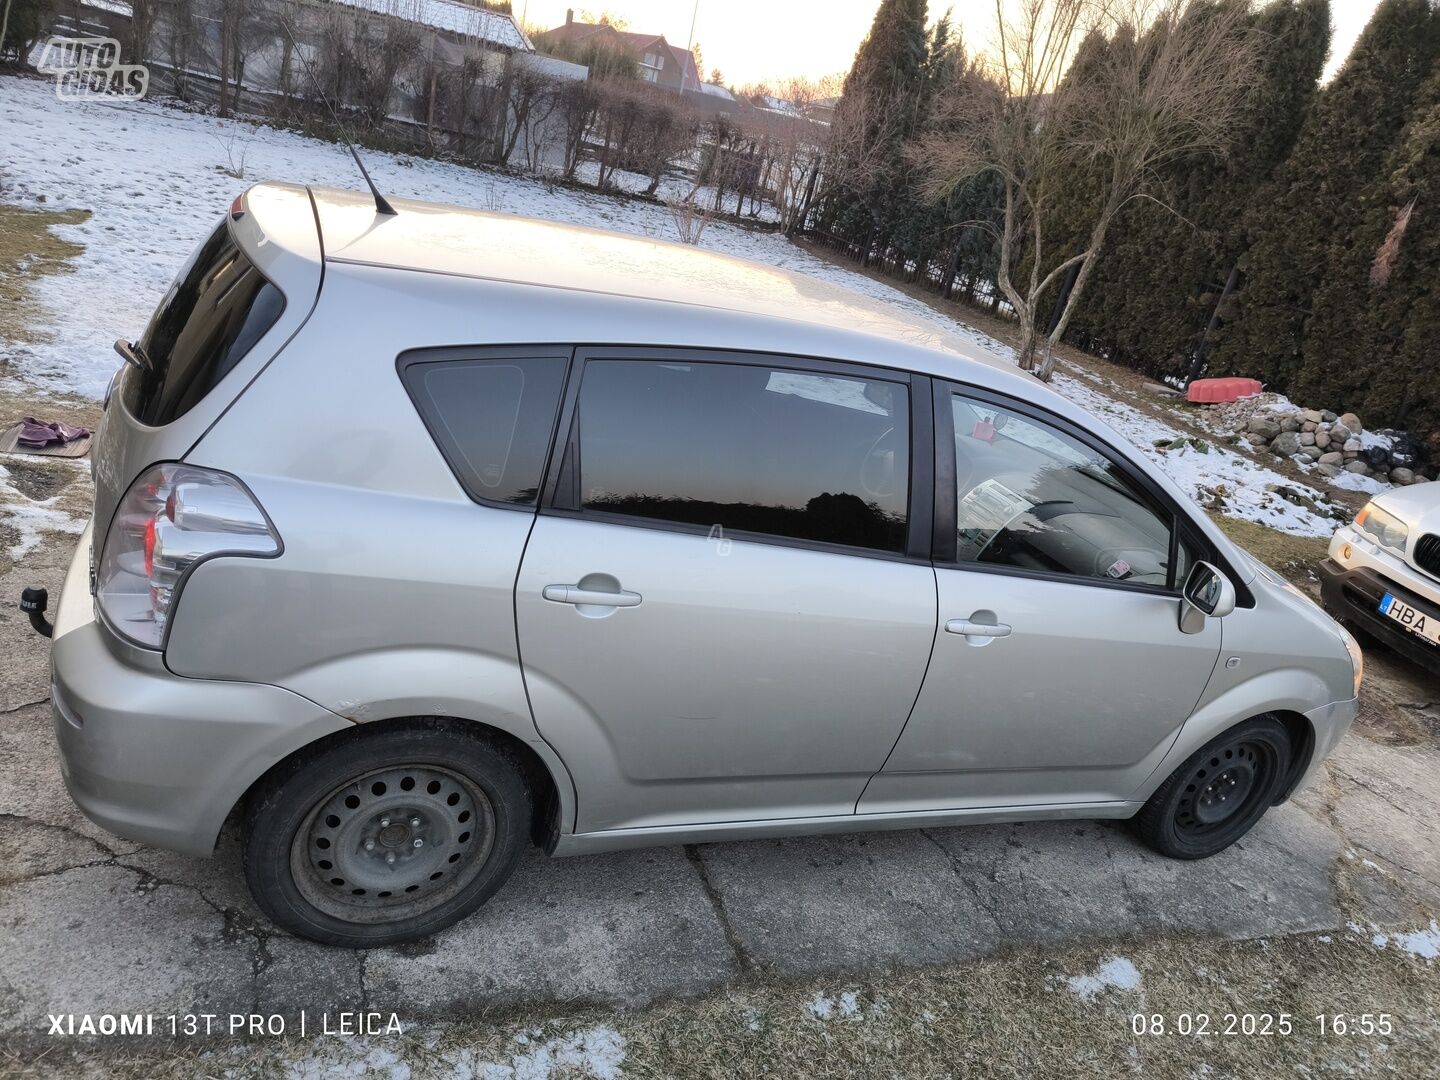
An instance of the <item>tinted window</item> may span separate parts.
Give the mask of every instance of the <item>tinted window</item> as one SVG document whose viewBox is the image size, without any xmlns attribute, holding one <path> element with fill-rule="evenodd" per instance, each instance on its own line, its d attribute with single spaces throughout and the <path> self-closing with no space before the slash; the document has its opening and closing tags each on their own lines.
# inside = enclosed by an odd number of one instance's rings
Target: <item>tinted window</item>
<svg viewBox="0 0 1440 1080">
<path fill-rule="evenodd" d="M 898 383 L 737 364 L 636 361 L 591 361 L 585 369 L 579 404 L 579 494 L 583 509 L 889 551 L 904 549 L 909 472 L 909 430 L 907 386 Z"/>
<path fill-rule="evenodd" d="M 1165 586 L 1169 584 L 1170 518 L 1159 514 L 1112 461 L 1062 432 L 1030 418 L 956 395 L 952 400 L 956 451 L 958 559 L 1087 577 Z"/>
<path fill-rule="evenodd" d="M 473 498 L 519 505 L 535 505 L 565 375 L 566 358 L 558 356 L 409 363 L 403 370 L 403 378 L 435 441 L 465 489 Z"/>
<path fill-rule="evenodd" d="M 285 307 L 284 295 L 264 278 L 233 241 L 224 220 L 192 256 L 161 301 L 138 345 L 150 371 L 127 380 L 127 406 L 139 422 L 154 426 L 170 423 L 199 402 L 278 320 Z"/>
</svg>

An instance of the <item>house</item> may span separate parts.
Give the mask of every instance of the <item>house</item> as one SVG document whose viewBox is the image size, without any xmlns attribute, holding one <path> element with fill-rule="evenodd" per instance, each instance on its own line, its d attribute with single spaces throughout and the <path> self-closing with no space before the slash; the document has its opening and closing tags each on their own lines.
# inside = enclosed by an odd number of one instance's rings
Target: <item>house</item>
<svg viewBox="0 0 1440 1080">
<path fill-rule="evenodd" d="M 572 10 L 567 10 L 565 24 L 534 36 L 548 50 L 575 57 L 592 48 L 610 49 L 634 59 L 641 79 L 676 92 L 698 91 L 703 83 L 692 53 L 686 49 L 671 45 L 660 35 L 619 30 L 605 23 L 594 24 L 575 21 Z"/>
<path fill-rule="evenodd" d="M 276 18 L 260 4 L 235 5 L 225 0 L 149 0 L 151 22 L 146 60 L 160 75 L 159 87 L 191 100 L 219 101 L 224 109 L 264 111 L 275 103 L 311 96 L 311 70 L 342 107 L 362 108 L 374 116 L 407 125 L 432 126 L 438 84 L 463 67 L 478 86 L 499 86 L 516 57 L 533 53 L 533 46 L 510 14 L 457 0 L 292 0 Z"/>
</svg>

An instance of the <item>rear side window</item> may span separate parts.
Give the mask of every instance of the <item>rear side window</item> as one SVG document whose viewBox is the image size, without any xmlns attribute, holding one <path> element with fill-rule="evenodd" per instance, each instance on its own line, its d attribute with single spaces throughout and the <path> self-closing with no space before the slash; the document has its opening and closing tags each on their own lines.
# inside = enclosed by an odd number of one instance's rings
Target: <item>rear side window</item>
<svg viewBox="0 0 1440 1080">
<path fill-rule="evenodd" d="M 909 441 L 908 387 L 903 383 L 733 363 L 591 360 L 584 370 L 578 409 L 578 491 L 581 510 L 894 552 L 904 551 L 908 513 Z"/>
<path fill-rule="evenodd" d="M 528 507 L 535 505 L 564 382 L 568 354 L 424 361 L 402 357 L 402 378 L 431 434 L 467 494 L 480 501 Z"/>
<path fill-rule="evenodd" d="M 206 241 L 196 250 L 160 303 L 138 344 L 149 370 L 127 380 L 127 407 L 139 422 L 160 427 L 175 420 L 204 398 L 278 320 L 286 306 L 283 294 L 261 274 L 238 247 L 223 220 Z"/>
</svg>

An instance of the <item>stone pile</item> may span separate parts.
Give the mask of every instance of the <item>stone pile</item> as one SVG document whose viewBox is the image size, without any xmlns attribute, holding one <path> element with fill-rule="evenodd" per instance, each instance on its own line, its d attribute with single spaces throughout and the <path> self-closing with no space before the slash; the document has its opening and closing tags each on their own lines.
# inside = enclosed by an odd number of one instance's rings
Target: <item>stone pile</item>
<svg viewBox="0 0 1440 1080">
<path fill-rule="evenodd" d="M 1233 402 L 1206 406 L 1206 421 L 1212 429 L 1237 433 L 1255 451 L 1266 451 L 1304 466 L 1312 466 L 1325 477 L 1337 477 L 1343 472 L 1360 474 L 1399 486 L 1434 479 L 1434 472 L 1421 464 L 1419 443 L 1405 432 L 1366 432 L 1359 417 L 1353 413 L 1337 414 L 1328 410 L 1300 409 L 1277 394 L 1259 394 Z"/>
</svg>

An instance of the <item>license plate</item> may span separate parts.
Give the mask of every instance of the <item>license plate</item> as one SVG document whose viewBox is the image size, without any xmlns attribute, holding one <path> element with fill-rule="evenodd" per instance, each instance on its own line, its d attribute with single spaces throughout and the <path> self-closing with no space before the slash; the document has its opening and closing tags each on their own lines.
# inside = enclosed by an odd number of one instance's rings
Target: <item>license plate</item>
<svg viewBox="0 0 1440 1080">
<path fill-rule="evenodd" d="M 1440 619 L 1427 615 L 1388 593 L 1383 596 L 1378 609 L 1380 613 L 1387 616 L 1411 632 L 1435 644 L 1440 645 Z"/>
</svg>

